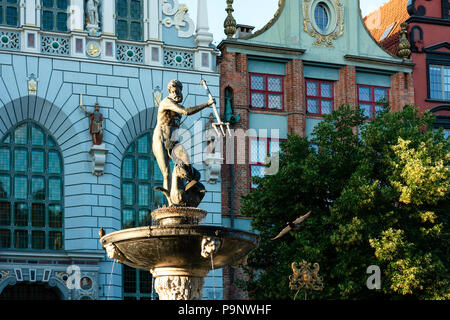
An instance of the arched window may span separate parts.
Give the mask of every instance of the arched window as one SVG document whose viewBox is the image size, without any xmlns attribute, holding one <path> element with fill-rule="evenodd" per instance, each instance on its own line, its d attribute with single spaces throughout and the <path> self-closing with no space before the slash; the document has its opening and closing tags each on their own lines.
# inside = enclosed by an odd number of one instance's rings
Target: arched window
<svg viewBox="0 0 450 320">
<path fill-rule="evenodd" d="M 63 250 L 63 171 L 60 151 L 52 137 L 42 128 L 37 124 L 31 121 L 26 121 L 15 126 L 2 139 L 0 145 L 0 248 L 7 249 Z"/>
<path fill-rule="evenodd" d="M 138 41 L 142 41 L 143 19 L 143 0 L 116 0 L 116 36 L 120 39 Z"/>
<path fill-rule="evenodd" d="M 48 31 L 68 32 L 67 22 L 68 18 L 68 8 L 69 0 L 42 0 L 41 17 L 41 25 L 43 30 Z"/>
<path fill-rule="evenodd" d="M 19 0 L 0 0 L 0 25 L 4 25 L 8 26 L 17 27 L 19 24 Z"/>
<path fill-rule="evenodd" d="M 156 161 L 151 150 L 152 136 L 150 131 L 140 136 L 129 146 L 124 155 L 122 165 L 122 229 L 151 225 L 151 211 L 166 204 L 165 199 L 161 193 L 152 189 L 156 186 L 162 186 L 163 178 Z M 123 265 L 123 293 L 125 299 L 151 299 L 152 293 L 152 284 L 151 274 L 147 271 L 139 270 Z"/>
</svg>

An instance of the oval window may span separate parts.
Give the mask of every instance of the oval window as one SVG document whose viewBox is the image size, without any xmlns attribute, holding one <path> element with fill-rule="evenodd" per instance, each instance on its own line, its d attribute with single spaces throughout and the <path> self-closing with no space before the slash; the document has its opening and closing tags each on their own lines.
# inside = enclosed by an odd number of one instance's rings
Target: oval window
<svg viewBox="0 0 450 320">
<path fill-rule="evenodd" d="M 324 3 L 320 3 L 316 6 L 315 11 L 315 21 L 317 25 L 321 31 L 325 31 L 327 29 L 329 20 L 327 7 Z"/>
</svg>

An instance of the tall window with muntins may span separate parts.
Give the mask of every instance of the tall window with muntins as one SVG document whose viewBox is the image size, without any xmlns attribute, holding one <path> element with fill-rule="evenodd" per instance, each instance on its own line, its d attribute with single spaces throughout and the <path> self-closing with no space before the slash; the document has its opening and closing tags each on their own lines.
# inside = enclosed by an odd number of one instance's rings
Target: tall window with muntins
<svg viewBox="0 0 450 320">
<path fill-rule="evenodd" d="M 365 116 L 371 119 L 376 117 L 376 114 L 384 109 L 384 103 L 389 102 L 389 88 L 384 87 L 370 86 L 362 85 L 358 85 L 358 99 L 359 105 Z"/>
<path fill-rule="evenodd" d="M 142 41 L 143 19 L 143 0 L 116 0 L 116 36 L 120 39 L 138 41 Z"/>
<path fill-rule="evenodd" d="M 162 186 L 163 182 L 163 178 L 151 149 L 152 137 L 151 132 L 147 132 L 139 137 L 129 146 L 124 155 L 122 165 L 122 225 L 123 229 L 151 225 L 151 211 L 166 204 L 165 200 L 161 193 L 152 189 L 156 186 Z M 125 299 L 151 299 L 152 292 L 151 279 L 151 274 L 147 271 L 142 271 L 123 265 L 123 293 Z"/>
<path fill-rule="evenodd" d="M 17 27 L 19 24 L 19 0 L 0 0 L 0 25 L 4 25 L 8 26 Z"/>
<path fill-rule="evenodd" d="M 429 76 L 430 94 L 430 98 L 438 100 L 450 101 L 450 66 L 430 65 L 429 68 Z"/>
<path fill-rule="evenodd" d="M 306 98 L 307 110 L 308 114 L 314 114 L 319 115 L 330 114 L 333 110 L 334 98 L 333 86 L 333 82 L 327 81 L 307 79 L 306 82 Z"/>
<path fill-rule="evenodd" d="M 27 121 L 19 124 L 9 131 L 3 138 L 0 145 L 0 248 L 9 249 L 63 250 L 63 171 L 61 154 L 53 138 L 42 128 L 37 124 L 31 121 Z"/>
<path fill-rule="evenodd" d="M 67 21 L 68 23 L 68 8 L 69 0 L 42 0 L 41 17 L 41 26 L 43 30 L 47 31 L 68 32 Z"/>
<path fill-rule="evenodd" d="M 324 3 L 320 3 L 315 7 L 314 14 L 315 22 L 321 31 L 325 31 L 327 29 L 329 20 L 327 9 L 325 4 Z"/>
<path fill-rule="evenodd" d="M 283 90 L 284 86 L 283 83 L 284 77 L 279 75 L 264 74 L 256 73 L 250 73 L 250 104 L 252 108 L 256 108 L 276 110 L 282 110 L 284 105 Z"/>
</svg>

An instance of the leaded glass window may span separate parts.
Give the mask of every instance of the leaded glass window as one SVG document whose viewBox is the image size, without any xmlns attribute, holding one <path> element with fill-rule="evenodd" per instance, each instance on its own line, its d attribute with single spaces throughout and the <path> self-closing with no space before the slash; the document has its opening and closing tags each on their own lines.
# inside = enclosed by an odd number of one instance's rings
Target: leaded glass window
<svg viewBox="0 0 450 320">
<path fill-rule="evenodd" d="M 34 122 L 28 121 L 17 125 L 4 136 L 0 144 L 0 249 L 9 249 L 63 250 L 63 197 L 62 193 L 63 183 L 62 161 L 60 152 L 53 139 L 47 132 Z"/>
<path fill-rule="evenodd" d="M 142 41 L 143 23 L 143 0 L 116 0 L 116 34 L 119 39 L 138 41 Z"/>
<path fill-rule="evenodd" d="M 450 66 L 429 65 L 429 70 L 430 97 L 432 99 L 447 101 L 450 101 Z"/>
<path fill-rule="evenodd" d="M 124 155 L 121 169 L 122 183 L 121 187 L 122 191 L 122 229 L 151 225 L 151 211 L 157 208 L 167 204 L 165 199 L 161 193 L 153 190 L 154 186 L 162 186 L 163 179 L 156 161 L 151 150 L 152 137 L 150 131 L 139 137 L 129 146 Z M 152 295 L 152 281 L 151 274 L 147 271 L 139 270 L 123 265 L 123 289 L 124 299 L 151 299 Z"/>
<path fill-rule="evenodd" d="M 284 76 L 266 74 L 250 73 L 250 104 L 252 108 L 259 108 L 275 110 L 282 110 L 284 106 L 283 97 L 284 92 L 283 87 Z"/>
<path fill-rule="evenodd" d="M 384 108 L 384 103 L 388 102 L 389 96 L 389 88 L 384 87 L 368 86 L 358 85 L 358 99 L 360 108 L 363 112 L 364 116 L 365 116 L 371 119 L 376 117 L 377 113 L 383 111 L 385 107 Z"/>
<path fill-rule="evenodd" d="M 319 3 L 315 8 L 314 13 L 315 21 L 317 25 L 321 30 L 321 31 L 325 31 L 328 26 L 329 20 L 329 18 L 326 5 L 323 3 Z"/>
<path fill-rule="evenodd" d="M 69 0 L 42 0 L 41 17 L 41 26 L 43 30 L 49 31 L 68 32 L 67 21 L 68 23 L 68 8 Z"/>
<path fill-rule="evenodd" d="M 0 0 L 0 25 L 4 25 L 8 26 L 17 27 L 19 24 L 19 0 Z"/>
</svg>

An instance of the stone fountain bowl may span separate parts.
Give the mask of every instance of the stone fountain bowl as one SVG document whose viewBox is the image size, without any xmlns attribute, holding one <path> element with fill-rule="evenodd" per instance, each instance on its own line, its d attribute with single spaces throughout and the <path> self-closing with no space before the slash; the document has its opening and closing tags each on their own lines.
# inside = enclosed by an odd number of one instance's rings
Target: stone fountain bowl
<svg viewBox="0 0 450 320">
<path fill-rule="evenodd" d="M 127 229 L 104 235 L 100 240 L 103 247 L 107 250 L 110 257 L 116 258 L 120 262 L 135 268 L 146 270 L 165 268 L 178 268 L 196 270 L 204 270 L 217 269 L 229 265 L 238 265 L 247 257 L 248 253 L 258 247 L 259 235 L 243 231 L 218 226 L 202 225 L 192 225 L 149 226 Z M 202 255 L 202 247 L 206 239 L 218 240 L 218 246 L 211 255 Z"/>
</svg>

